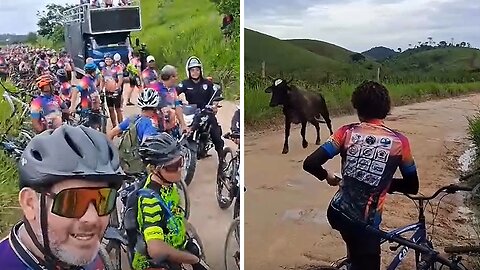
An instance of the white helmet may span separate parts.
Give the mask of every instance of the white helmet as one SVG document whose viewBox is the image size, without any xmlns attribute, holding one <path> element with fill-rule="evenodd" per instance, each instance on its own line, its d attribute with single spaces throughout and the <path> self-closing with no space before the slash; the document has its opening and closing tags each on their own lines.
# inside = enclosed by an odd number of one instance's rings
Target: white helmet
<svg viewBox="0 0 480 270">
<path fill-rule="evenodd" d="M 115 62 L 116 60 L 117 62 L 121 60 L 121 57 L 119 53 L 115 53 L 114 57 L 113 57 Z"/>
<path fill-rule="evenodd" d="M 190 78 L 190 74 L 189 70 L 194 67 L 199 67 L 201 76 L 203 77 L 203 67 L 201 62 L 199 58 L 195 56 L 190 56 L 192 57 L 189 57 L 186 63 L 185 69 L 187 78 Z"/>
<path fill-rule="evenodd" d="M 160 98 L 159 93 L 155 90 L 151 88 L 145 88 L 140 94 L 138 98 L 138 106 L 143 109 L 144 108 L 157 108 L 160 102 Z"/>
</svg>

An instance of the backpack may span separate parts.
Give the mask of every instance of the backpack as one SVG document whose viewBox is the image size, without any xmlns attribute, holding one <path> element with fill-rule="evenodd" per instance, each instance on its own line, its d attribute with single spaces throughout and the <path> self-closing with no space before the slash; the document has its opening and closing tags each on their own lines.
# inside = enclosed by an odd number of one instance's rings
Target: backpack
<svg viewBox="0 0 480 270">
<path fill-rule="evenodd" d="M 143 162 L 138 152 L 139 144 L 137 136 L 137 124 L 141 117 L 140 115 L 135 115 L 129 118 L 130 120 L 129 126 L 127 130 L 123 134 L 118 148 L 119 152 L 120 162 L 123 170 L 128 174 L 137 174 L 142 173 L 147 169 Z"/>
</svg>

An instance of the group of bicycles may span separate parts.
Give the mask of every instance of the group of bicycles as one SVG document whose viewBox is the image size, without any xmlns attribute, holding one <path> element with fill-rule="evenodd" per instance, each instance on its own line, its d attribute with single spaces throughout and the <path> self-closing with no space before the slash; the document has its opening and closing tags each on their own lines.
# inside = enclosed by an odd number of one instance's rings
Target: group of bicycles
<svg viewBox="0 0 480 270">
<path fill-rule="evenodd" d="M 9 108 L 11 114 L 0 124 L 2 128 L 0 134 L 0 147 L 11 158 L 18 161 L 28 143 L 35 135 L 30 116 L 30 102 L 41 93 L 35 83 L 36 76 L 33 71 L 26 72 L 14 67 L 9 70 L 8 81 L 0 81 L 0 92 L 3 92 L 0 104 L 4 103 L 5 108 Z M 239 134 L 226 133 L 223 138 L 235 141 L 238 145 L 236 151 L 229 147 L 225 147 L 219 167 L 216 176 L 216 196 L 218 204 L 221 209 L 227 209 L 233 204 L 233 217 L 225 240 L 224 259 L 225 269 L 240 269 L 240 193 L 240 178 L 239 169 L 240 163 Z M 125 226 L 124 222 L 126 213 L 125 203 L 130 192 L 138 187 L 146 177 L 146 173 L 128 175 L 127 179 L 119 191 L 118 204 L 117 210 L 111 214 L 110 223 L 105 233 L 100 252 L 107 270 L 125 269 L 125 265 L 122 265 L 122 254 L 129 254 Z M 77 112 L 75 116 L 68 115 L 64 120 L 65 125 L 85 125 L 106 133 L 108 113 L 104 105 L 99 111 Z M 187 233 L 199 243 L 203 252 L 202 242 L 195 229 L 188 221 L 190 214 L 190 201 L 186 182 L 183 180 L 176 185 L 181 195 L 181 207 L 184 211 L 187 222 Z M 92 114 L 96 114 L 98 120 L 96 125 L 91 125 L 87 119 L 91 119 Z M 182 134 L 178 139 L 179 143 L 186 141 L 188 134 Z M 207 152 L 210 148 L 203 147 Z M 191 152 L 185 151 L 186 156 Z M 188 162 L 184 165 L 188 167 Z M 233 246 L 232 242 L 237 242 Z"/>
</svg>

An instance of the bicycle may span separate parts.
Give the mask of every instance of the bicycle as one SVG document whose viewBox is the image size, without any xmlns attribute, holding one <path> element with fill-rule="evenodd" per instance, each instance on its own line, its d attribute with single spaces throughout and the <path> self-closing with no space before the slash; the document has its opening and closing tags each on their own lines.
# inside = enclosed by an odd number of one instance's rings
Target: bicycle
<svg viewBox="0 0 480 270">
<path fill-rule="evenodd" d="M 218 205 L 222 209 L 228 209 L 230 206 L 236 197 L 234 208 L 234 219 L 239 216 L 240 207 L 239 188 L 240 177 L 239 173 L 240 159 L 240 145 L 238 145 L 235 154 L 230 147 L 225 147 L 222 152 L 217 175 L 216 196 Z M 239 133 L 230 134 L 232 133 L 228 133 L 223 136 L 225 139 L 236 140 L 241 138 Z M 225 189 L 226 191 L 226 197 L 222 194 Z M 226 157 L 230 155 L 230 159 Z"/>
<path fill-rule="evenodd" d="M 239 247 L 240 241 L 239 237 L 240 225 L 240 217 L 236 217 L 230 225 L 229 228 L 225 242 L 224 255 L 224 265 L 226 270 L 234 268 L 228 266 L 230 266 L 228 259 L 233 257 L 235 264 L 236 268 L 233 269 L 240 269 L 240 245 Z M 238 245 L 238 249 L 234 251 L 232 256 L 231 252 L 229 255 L 229 249 L 232 236 L 235 240 Z"/>
<path fill-rule="evenodd" d="M 118 193 L 119 199 L 122 204 L 119 215 L 119 210 L 111 212 L 109 224 L 105 233 L 104 239 L 108 241 L 105 244 L 105 250 L 114 258 L 112 264 L 119 267 L 115 269 L 121 269 L 121 257 L 122 251 L 127 252 L 128 243 L 125 225 L 123 221 L 127 210 L 126 205 L 128 197 L 132 191 L 140 189 L 143 184 L 143 180 L 147 178 L 147 173 L 140 173 L 136 174 L 127 174 L 127 179 L 123 184 Z M 189 219 L 190 213 L 190 201 L 187 190 L 187 186 L 183 180 L 176 184 L 175 184 L 180 191 L 181 199 L 180 207 L 184 212 L 186 221 Z M 195 230 L 190 227 L 191 232 Z"/>
<path fill-rule="evenodd" d="M 437 207 L 437 213 L 440 202 L 446 195 L 455 193 L 459 191 L 470 191 L 478 190 L 480 184 L 475 188 L 453 184 L 442 187 L 430 196 L 415 196 L 407 194 L 402 194 L 413 201 L 419 203 L 416 205 L 418 212 L 418 222 L 399 228 L 387 232 L 367 224 L 359 221 L 355 221 L 356 224 L 367 231 L 382 238 L 381 244 L 388 242 L 398 244 L 390 247 L 390 251 L 396 251 L 402 247 L 400 251 L 394 258 L 387 268 L 387 270 L 392 270 L 397 269 L 412 248 L 415 252 L 415 259 L 416 269 L 423 270 L 428 270 L 441 269 L 445 266 L 453 270 L 464 270 L 468 269 L 461 263 L 461 257 L 453 256 L 448 259 L 441 256 L 439 252 L 434 249 L 431 239 L 427 234 L 426 220 L 424 212 L 426 207 L 431 201 L 442 193 L 446 193 L 439 201 Z M 317 270 L 324 270 L 339 269 L 348 270 L 351 265 L 347 256 L 328 266 L 322 266 L 313 268 Z M 480 170 L 463 176 L 458 180 L 465 180 L 480 172 Z M 401 236 L 409 232 L 413 232 L 413 235 L 408 239 Z M 343 179 L 336 173 L 336 178 L 340 181 Z M 396 181 L 402 179 L 393 179 Z M 402 193 L 393 193 L 397 195 Z M 440 268 L 437 267 L 440 263 Z"/>
</svg>

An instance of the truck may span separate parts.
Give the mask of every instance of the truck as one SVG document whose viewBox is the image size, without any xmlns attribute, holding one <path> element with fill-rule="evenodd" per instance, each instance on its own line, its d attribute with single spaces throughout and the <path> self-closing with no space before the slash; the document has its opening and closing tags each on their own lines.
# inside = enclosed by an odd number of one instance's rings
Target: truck
<svg viewBox="0 0 480 270">
<path fill-rule="evenodd" d="M 113 54 L 119 53 L 123 62 L 127 65 L 129 61 L 129 53 L 133 50 L 131 39 L 131 32 L 138 31 L 142 29 L 140 6 L 125 6 L 102 8 L 96 8 L 83 3 L 65 11 L 64 16 L 64 29 L 65 47 L 66 51 L 72 58 L 77 79 L 81 79 L 85 74 L 83 69 L 86 59 L 90 57 L 94 59 L 95 64 L 99 65 L 103 60 L 105 53 L 109 52 Z M 140 46 L 138 38 L 136 40 L 136 47 Z"/>
</svg>

